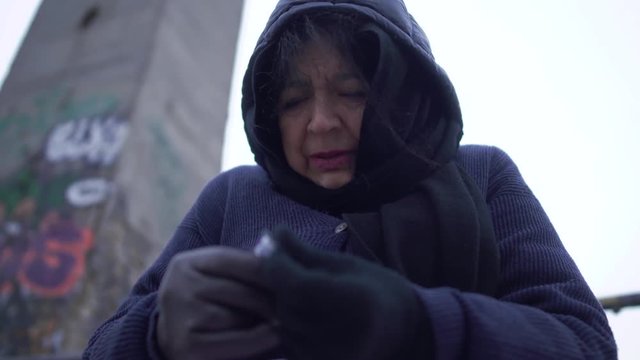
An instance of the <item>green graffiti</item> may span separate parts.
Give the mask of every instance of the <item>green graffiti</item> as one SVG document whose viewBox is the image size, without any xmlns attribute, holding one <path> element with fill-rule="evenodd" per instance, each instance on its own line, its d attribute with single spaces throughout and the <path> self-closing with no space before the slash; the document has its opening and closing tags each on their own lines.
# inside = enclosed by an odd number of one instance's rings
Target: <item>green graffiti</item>
<svg viewBox="0 0 640 360">
<path fill-rule="evenodd" d="M 37 223 L 46 211 L 53 209 L 59 209 L 63 208 L 67 205 L 65 193 L 70 184 L 78 178 L 79 176 L 67 173 L 50 177 L 37 176 L 35 172 L 28 167 L 21 169 L 15 174 L 0 183 L 0 204 L 2 204 L 4 213 L 7 218 L 11 218 L 16 211 L 16 208 L 23 204 L 25 200 L 30 199 L 37 205 L 36 211 L 33 215 L 32 222 Z"/>
<path fill-rule="evenodd" d="M 97 115 L 101 115 L 107 113 L 112 113 L 116 108 L 117 103 L 116 99 L 102 96 L 94 96 L 81 99 L 78 101 L 62 105 L 57 115 L 58 118 L 66 120 L 71 119 L 79 119 L 85 117 L 89 117 Z"/>
<path fill-rule="evenodd" d="M 57 88 L 36 95 L 19 108 L 21 110 L 13 111 L 0 117 L 0 143 L 4 144 L 3 149 L 3 159 L 26 158 L 30 152 L 35 152 L 43 142 L 46 134 L 57 124 L 65 121 L 115 112 L 118 103 L 115 97 L 103 95 L 93 95 L 76 99 L 68 97 L 68 92 Z M 21 146 L 6 146 L 6 144 L 15 144 L 20 142 Z"/>
</svg>

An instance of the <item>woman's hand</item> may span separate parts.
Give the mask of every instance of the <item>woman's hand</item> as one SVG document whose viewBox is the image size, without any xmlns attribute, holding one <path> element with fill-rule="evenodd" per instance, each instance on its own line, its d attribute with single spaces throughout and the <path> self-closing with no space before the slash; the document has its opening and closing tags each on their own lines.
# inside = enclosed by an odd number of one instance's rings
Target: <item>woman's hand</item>
<svg viewBox="0 0 640 360">
<path fill-rule="evenodd" d="M 157 323 L 157 338 L 160 349 L 168 359 L 247 359 L 271 351 L 279 345 L 279 339 L 274 328 L 274 313 L 272 304 L 259 273 L 260 260 L 249 252 L 231 248 L 218 246 L 197 249 L 181 253 L 175 256 L 170 263 L 159 288 L 158 301 L 159 316 Z"/>
<path fill-rule="evenodd" d="M 288 229 L 280 228 L 273 232 L 272 237 L 275 243 L 275 252 L 264 257 L 266 273 L 269 285 L 274 294 L 285 354 L 290 359 L 318 360 L 323 359 L 349 360 L 404 359 L 429 359 L 432 352 L 430 328 L 423 305 L 407 280 L 394 271 L 368 261 L 349 255 L 318 250 L 300 241 Z"/>
</svg>

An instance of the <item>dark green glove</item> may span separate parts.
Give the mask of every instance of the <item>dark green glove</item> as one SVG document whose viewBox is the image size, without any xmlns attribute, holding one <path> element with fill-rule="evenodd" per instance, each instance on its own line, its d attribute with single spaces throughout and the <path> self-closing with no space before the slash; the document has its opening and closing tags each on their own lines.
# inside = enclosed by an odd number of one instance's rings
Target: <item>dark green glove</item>
<svg viewBox="0 0 640 360">
<path fill-rule="evenodd" d="M 423 305 L 407 280 L 392 270 L 350 255 L 330 252 L 315 249 L 300 241 L 287 228 L 279 227 L 271 234 L 276 246 L 275 251 L 264 260 L 267 283 L 275 295 L 276 314 L 280 322 L 282 342 L 286 356 L 291 360 L 330 359 L 334 360 L 417 359 L 429 359 L 432 355 L 432 337 Z"/>
</svg>

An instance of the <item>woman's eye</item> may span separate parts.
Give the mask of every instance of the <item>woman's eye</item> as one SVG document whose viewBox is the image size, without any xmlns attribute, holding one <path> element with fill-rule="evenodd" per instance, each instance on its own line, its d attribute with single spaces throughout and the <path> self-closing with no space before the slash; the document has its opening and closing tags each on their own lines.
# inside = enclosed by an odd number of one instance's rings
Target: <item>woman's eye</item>
<svg viewBox="0 0 640 360">
<path fill-rule="evenodd" d="M 367 97 L 367 93 L 365 91 L 359 90 L 357 91 L 346 91 L 341 93 L 340 95 L 348 98 L 359 99 L 364 99 Z"/>
<path fill-rule="evenodd" d="M 292 98 L 285 100 L 282 102 L 280 107 L 281 111 L 289 110 L 294 108 L 302 103 L 305 99 L 304 97 L 295 97 L 297 98 Z"/>
</svg>

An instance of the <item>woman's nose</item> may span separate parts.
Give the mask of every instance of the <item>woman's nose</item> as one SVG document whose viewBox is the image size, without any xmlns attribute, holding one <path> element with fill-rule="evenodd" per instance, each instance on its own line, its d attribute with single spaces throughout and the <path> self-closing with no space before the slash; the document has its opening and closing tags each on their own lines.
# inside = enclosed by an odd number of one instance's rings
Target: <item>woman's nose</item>
<svg viewBox="0 0 640 360">
<path fill-rule="evenodd" d="M 307 128 L 309 132 L 319 133 L 332 131 L 342 125 L 335 107 L 330 103 L 332 102 L 322 99 L 313 102 L 313 107 L 310 120 Z"/>
</svg>

